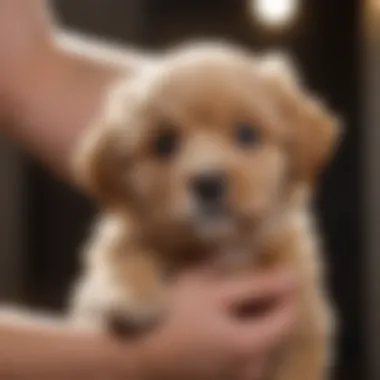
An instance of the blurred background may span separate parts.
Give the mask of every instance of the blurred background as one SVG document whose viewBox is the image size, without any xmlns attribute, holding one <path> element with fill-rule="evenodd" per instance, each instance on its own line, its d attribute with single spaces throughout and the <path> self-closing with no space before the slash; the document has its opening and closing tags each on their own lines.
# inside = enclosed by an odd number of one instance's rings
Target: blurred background
<svg viewBox="0 0 380 380">
<path fill-rule="evenodd" d="M 58 0 L 51 2 L 61 23 L 66 28 L 132 46 L 153 49 L 160 49 L 185 40 L 200 38 L 223 38 L 256 50 L 287 50 L 296 62 L 308 85 L 318 94 L 322 95 L 344 119 L 346 131 L 343 142 L 332 164 L 323 177 L 316 202 L 316 210 L 321 228 L 325 236 L 326 256 L 330 266 L 329 277 L 331 292 L 337 304 L 342 327 L 338 347 L 337 380 L 380 379 L 380 334 L 377 325 L 380 320 L 380 224 L 380 151 L 380 134 L 376 125 L 380 118 L 377 102 L 380 97 L 380 32 L 377 26 L 380 22 L 380 1 L 338 0 Z M 94 212 L 93 206 L 63 183 L 58 182 L 31 158 L 20 152 L 6 141 L 0 141 L 0 300 L 13 300 L 41 308 L 60 310 L 64 308 L 68 290 L 78 270 L 78 253 L 89 229 Z"/>
</svg>

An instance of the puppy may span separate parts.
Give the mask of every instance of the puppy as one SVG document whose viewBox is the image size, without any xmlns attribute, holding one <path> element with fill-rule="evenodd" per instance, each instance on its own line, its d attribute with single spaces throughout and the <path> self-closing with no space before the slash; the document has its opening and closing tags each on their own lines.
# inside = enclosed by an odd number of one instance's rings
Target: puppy
<svg viewBox="0 0 380 380">
<path fill-rule="evenodd" d="M 310 207 L 312 192 L 319 174 L 332 152 L 339 135 L 338 121 L 324 105 L 303 89 L 290 65 L 280 59 L 253 56 L 237 48 L 218 44 L 178 47 L 138 73 L 134 79 L 121 80 L 112 87 L 93 127 L 89 129 L 76 155 L 75 170 L 80 184 L 99 201 L 102 212 L 86 251 L 85 272 L 75 291 L 73 306 L 74 316 L 87 322 L 105 323 L 121 317 L 135 328 L 145 329 L 162 315 L 168 306 L 165 300 L 165 289 L 171 277 L 191 264 L 214 256 L 226 270 L 245 270 L 254 266 L 266 268 L 285 265 L 294 269 L 302 280 L 300 298 L 301 310 L 296 332 L 279 354 L 268 378 L 275 380 L 320 380 L 325 378 L 332 327 L 332 310 L 324 290 L 317 234 L 313 225 Z"/>
</svg>

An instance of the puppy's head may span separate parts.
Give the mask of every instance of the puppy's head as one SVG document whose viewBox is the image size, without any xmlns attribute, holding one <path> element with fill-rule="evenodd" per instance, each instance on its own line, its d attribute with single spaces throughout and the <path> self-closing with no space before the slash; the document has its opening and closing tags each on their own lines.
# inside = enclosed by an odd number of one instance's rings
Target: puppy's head
<svg viewBox="0 0 380 380">
<path fill-rule="evenodd" d="M 280 60 L 251 57 L 248 53 L 225 47 L 188 47 L 167 55 L 162 61 L 144 70 L 133 80 L 128 79 L 115 86 L 96 125 L 90 132 L 78 154 L 77 167 L 80 181 L 108 208 L 131 210 L 140 223 L 159 233 L 170 231 L 175 235 L 194 239 L 214 239 L 230 233 L 237 233 L 248 225 L 257 226 L 275 213 L 288 201 L 289 193 L 301 187 L 310 187 L 329 155 L 337 136 L 336 120 L 325 107 L 302 90 L 290 68 Z"/>
</svg>

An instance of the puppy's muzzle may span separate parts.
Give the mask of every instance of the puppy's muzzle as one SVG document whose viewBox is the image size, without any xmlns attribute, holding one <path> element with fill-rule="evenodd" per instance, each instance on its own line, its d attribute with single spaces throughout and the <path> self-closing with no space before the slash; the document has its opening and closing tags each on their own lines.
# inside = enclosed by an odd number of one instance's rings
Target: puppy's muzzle
<svg viewBox="0 0 380 380">
<path fill-rule="evenodd" d="M 227 192 L 228 182 L 227 177 L 225 173 L 220 171 L 211 171 L 198 174 L 191 180 L 190 184 L 191 190 L 195 198 L 201 207 L 210 208 L 218 208 L 222 205 Z"/>
</svg>

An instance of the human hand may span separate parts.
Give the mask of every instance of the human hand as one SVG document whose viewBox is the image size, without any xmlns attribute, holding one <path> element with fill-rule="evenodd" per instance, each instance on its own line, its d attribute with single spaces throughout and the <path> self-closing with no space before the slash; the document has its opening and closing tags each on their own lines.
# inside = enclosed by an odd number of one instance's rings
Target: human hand
<svg viewBox="0 0 380 380">
<path fill-rule="evenodd" d="M 140 343 L 139 352 L 139 363 L 142 370 L 144 379 L 223 380 L 259 380 L 265 368 L 268 356 L 286 337 L 291 332 L 296 316 L 296 310 L 295 283 L 290 275 L 285 273 L 257 274 L 238 279 L 222 280 L 213 278 L 203 273 L 190 273 L 180 279 L 172 294 L 173 306 L 172 312 L 161 327 Z M 240 320 L 234 314 L 235 309 L 242 304 L 263 300 L 273 300 L 273 307 L 266 313 L 255 318 Z"/>
</svg>

